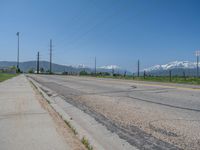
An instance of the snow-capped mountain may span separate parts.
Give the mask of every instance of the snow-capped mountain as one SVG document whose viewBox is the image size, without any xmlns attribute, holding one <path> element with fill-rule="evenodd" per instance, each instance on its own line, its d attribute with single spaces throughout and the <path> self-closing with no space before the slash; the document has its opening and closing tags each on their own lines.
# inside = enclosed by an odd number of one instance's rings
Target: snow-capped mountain
<svg viewBox="0 0 200 150">
<path fill-rule="evenodd" d="M 104 65 L 106 66 L 97 67 L 97 72 L 105 72 L 118 74 L 122 74 L 122 75 L 126 72 L 127 75 L 131 75 L 132 73 L 129 71 L 128 70 L 116 65 Z"/>
<path fill-rule="evenodd" d="M 83 64 L 79 64 L 71 66 L 75 68 L 81 68 L 79 69 L 84 68 L 89 68 L 89 67 Z"/>
<path fill-rule="evenodd" d="M 157 65 L 144 69 L 144 70 L 148 72 L 152 71 L 163 70 L 178 69 L 176 68 L 183 69 L 191 69 L 196 68 L 196 64 L 195 62 L 183 61 L 175 61 L 171 62 L 167 64 L 161 65 Z"/>
<path fill-rule="evenodd" d="M 195 76 L 196 74 L 196 66 L 197 66 L 196 62 L 184 61 L 174 61 L 166 64 L 161 65 L 157 65 L 144 69 L 144 71 L 148 72 L 146 73 L 150 75 L 163 76 L 169 75 L 169 70 L 171 70 L 173 75 L 183 76 L 184 73 L 187 76 Z M 199 65 L 200 67 L 200 64 Z"/>
<path fill-rule="evenodd" d="M 113 69 L 120 69 L 122 68 L 116 65 L 108 65 L 106 66 L 97 67 L 100 69 L 110 69 L 108 70 Z"/>
</svg>

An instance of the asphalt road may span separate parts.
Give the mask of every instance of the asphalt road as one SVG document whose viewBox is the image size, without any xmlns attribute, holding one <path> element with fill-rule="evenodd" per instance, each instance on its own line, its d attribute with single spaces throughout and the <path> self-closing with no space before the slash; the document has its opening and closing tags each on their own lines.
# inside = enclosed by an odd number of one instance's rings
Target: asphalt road
<svg viewBox="0 0 200 150">
<path fill-rule="evenodd" d="M 45 75 L 33 75 L 32 78 L 57 93 L 70 103 L 89 114 L 113 132 L 116 132 L 119 136 L 140 149 L 198 149 L 200 146 L 200 87 L 198 86 L 174 84 L 170 84 L 147 82 L 136 82 L 128 80 L 100 79 L 101 78 L 84 77 Z"/>
</svg>

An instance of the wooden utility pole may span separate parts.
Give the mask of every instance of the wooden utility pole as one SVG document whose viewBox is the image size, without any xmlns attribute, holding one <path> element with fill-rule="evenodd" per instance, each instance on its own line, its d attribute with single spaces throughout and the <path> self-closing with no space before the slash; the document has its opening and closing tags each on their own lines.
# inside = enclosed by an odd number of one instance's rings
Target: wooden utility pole
<svg viewBox="0 0 200 150">
<path fill-rule="evenodd" d="M 114 76 L 115 70 L 114 72 L 114 67 L 112 67 L 112 76 Z"/>
<path fill-rule="evenodd" d="M 183 77 L 185 81 L 186 79 L 186 75 L 184 70 L 183 72 Z"/>
<path fill-rule="evenodd" d="M 95 77 L 96 75 L 96 56 L 95 58 Z"/>
<path fill-rule="evenodd" d="M 52 71 L 52 40 L 50 38 L 50 63 L 49 72 L 51 75 Z"/>
<path fill-rule="evenodd" d="M 146 77 L 146 71 L 144 71 L 144 75 L 143 76 L 145 80 Z"/>
<path fill-rule="evenodd" d="M 172 71 L 170 69 L 169 74 L 169 79 L 171 83 L 172 80 Z"/>
<path fill-rule="evenodd" d="M 19 71 L 19 32 L 16 33 L 16 34 L 18 38 L 18 42 L 17 55 L 17 71 Z"/>
<path fill-rule="evenodd" d="M 138 71 L 137 73 L 139 78 L 140 74 L 140 61 L 138 59 L 138 65 L 137 63 Z"/>
<path fill-rule="evenodd" d="M 37 74 L 39 74 L 39 51 L 37 54 Z"/>
<path fill-rule="evenodd" d="M 125 69 L 124 73 L 124 77 L 126 77 L 126 75 L 127 71 Z M 118 74 L 119 74 L 119 73 L 118 72 Z"/>
<path fill-rule="evenodd" d="M 199 50 L 195 52 L 195 54 L 197 58 L 197 75 L 196 75 L 198 79 L 199 75 L 199 61 L 200 51 Z"/>
</svg>

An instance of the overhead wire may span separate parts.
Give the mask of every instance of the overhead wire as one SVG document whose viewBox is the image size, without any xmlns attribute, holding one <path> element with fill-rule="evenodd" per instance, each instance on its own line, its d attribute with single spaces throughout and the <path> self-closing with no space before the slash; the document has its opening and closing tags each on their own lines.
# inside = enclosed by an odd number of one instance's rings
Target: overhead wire
<svg viewBox="0 0 200 150">
<path fill-rule="evenodd" d="M 74 39 L 70 42 L 66 43 L 62 42 L 65 43 L 63 45 L 67 44 L 68 48 L 70 44 L 71 45 L 72 45 L 79 40 L 85 36 L 99 26 L 103 24 L 108 21 L 110 20 L 108 19 L 110 19 L 118 14 L 122 11 L 124 10 L 124 8 L 120 8 L 120 9 L 116 11 L 111 15 L 107 16 L 99 22 L 95 24 L 90 28 L 86 31 Z M 92 18 L 92 20 L 97 17 L 95 16 Z"/>
</svg>

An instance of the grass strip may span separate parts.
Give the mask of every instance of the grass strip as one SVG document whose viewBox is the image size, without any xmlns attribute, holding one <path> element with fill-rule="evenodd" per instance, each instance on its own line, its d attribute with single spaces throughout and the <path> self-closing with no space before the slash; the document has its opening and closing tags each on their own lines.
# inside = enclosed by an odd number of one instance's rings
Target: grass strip
<svg viewBox="0 0 200 150">
<path fill-rule="evenodd" d="M 13 77 L 17 76 L 19 74 L 10 74 L 4 73 L 0 73 L 0 82 L 4 81 Z"/>
<path fill-rule="evenodd" d="M 192 77 L 179 77 L 175 76 L 171 77 L 171 81 L 169 77 L 165 76 L 153 76 L 151 77 L 147 76 L 144 78 L 145 77 L 141 77 L 125 76 L 127 77 L 121 76 L 97 76 L 97 78 L 105 78 L 120 79 L 130 80 L 141 81 L 147 81 L 152 82 L 150 81 L 157 82 L 173 83 L 189 84 L 198 85 L 200 85 L 200 78 Z"/>
</svg>

